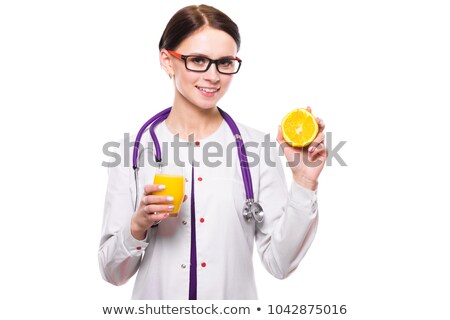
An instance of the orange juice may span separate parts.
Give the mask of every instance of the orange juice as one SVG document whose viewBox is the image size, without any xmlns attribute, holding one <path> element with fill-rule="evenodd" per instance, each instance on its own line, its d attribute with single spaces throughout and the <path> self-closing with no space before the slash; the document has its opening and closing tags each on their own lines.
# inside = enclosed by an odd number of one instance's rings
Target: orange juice
<svg viewBox="0 0 450 320">
<path fill-rule="evenodd" d="M 170 217 L 177 217 L 184 197 L 184 186 L 185 180 L 184 176 L 167 174 L 156 174 L 154 177 L 154 184 L 161 184 L 165 185 L 165 189 L 161 191 L 151 193 L 157 195 L 172 196 L 174 199 L 173 203 L 174 209 L 170 213 Z"/>
</svg>

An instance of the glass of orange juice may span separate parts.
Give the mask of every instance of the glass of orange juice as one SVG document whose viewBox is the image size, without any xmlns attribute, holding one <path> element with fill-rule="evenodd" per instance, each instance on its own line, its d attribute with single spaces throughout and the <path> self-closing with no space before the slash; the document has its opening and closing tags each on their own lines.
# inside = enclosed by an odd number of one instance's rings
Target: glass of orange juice
<svg viewBox="0 0 450 320">
<path fill-rule="evenodd" d="M 156 174 L 155 174 L 153 183 L 165 185 L 165 189 L 160 191 L 155 192 L 151 193 L 155 195 L 171 196 L 174 198 L 173 203 L 174 209 L 169 212 L 169 217 L 177 217 L 181 207 L 183 201 L 185 189 L 185 185 L 184 168 L 177 166 L 173 164 L 163 164 L 159 169 L 158 167 Z"/>
</svg>

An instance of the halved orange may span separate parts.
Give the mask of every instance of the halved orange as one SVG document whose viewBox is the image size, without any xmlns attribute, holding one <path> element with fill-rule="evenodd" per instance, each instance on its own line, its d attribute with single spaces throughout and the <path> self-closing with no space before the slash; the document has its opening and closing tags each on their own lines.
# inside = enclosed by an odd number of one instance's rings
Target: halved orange
<svg viewBox="0 0 450 320">
<path fill-rule="evenodd" d="M 318 133 L 319 128 L 317 122 L 315 118 L 310 112 L 303 108 L 299 108 L 288 113 L 283 119 L 281 125 L 282 134 L 285 141 L 289 144 L 294 147 L 303 147 L 308 145 L 314 140 Z"/>
</svg>

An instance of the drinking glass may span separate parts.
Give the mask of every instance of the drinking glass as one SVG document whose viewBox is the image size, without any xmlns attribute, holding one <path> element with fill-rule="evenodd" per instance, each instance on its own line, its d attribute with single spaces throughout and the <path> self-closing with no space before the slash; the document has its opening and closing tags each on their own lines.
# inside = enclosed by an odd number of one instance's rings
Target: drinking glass
<svg viewBox="0 0 450 320">
<path fill-rule="evenodd" d="M 171 196 L 174 198 L 173 203 L 174 209 L 170 211 L 169 217 L 177 217 L 180 210 L 181 205 L 183 201 L 185 189 L 185 185 L 184 168 L 177 166 L 173 164 L 165 164 L 158 168 L 153 181 L 154 184 L 160 184 L 165 185 L 165 189 L 163 190 L 151 193 L 155 195 Z"/>
</svg>

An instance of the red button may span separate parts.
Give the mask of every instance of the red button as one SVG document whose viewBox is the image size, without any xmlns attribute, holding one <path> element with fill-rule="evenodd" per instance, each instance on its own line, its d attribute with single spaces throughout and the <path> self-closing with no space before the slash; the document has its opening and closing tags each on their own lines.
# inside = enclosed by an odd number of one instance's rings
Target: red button
<svg viewBox="0 0 450 320">
<path fill-rule="evenodd" d="M 200 221 L 202 223 L 205 221 L 204 218 L 201 218 Z"/>
<path fill-rule="evenodd" d="M 200 142 L 199 141 L 195 141 L 195 145 L 198 146 L 200 145 Z"/>
<path fill-rule="evenodd" d="M 206 263 L 204 261 L 201 265 L 202 267 L 206 267 Z"/>
<path fill-rule="evenodd" d="M 203 180 L 202 177 L 198 177 L 198 181 L 202 181 Z"/>
<path fill-rule="evenodd" d="M 135 250 L 141 250 L 143 248 L 139 246 L 135 248 L 137 249 Z"/>
</svg>

